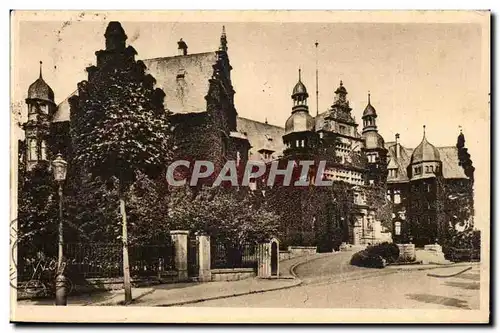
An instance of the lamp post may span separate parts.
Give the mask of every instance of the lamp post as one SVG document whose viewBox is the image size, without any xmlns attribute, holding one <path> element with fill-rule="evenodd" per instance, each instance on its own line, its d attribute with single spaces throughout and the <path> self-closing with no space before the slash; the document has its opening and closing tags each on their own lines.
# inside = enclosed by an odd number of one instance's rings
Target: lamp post
<svg viewBox="0 0 500 333">
<path fill-rule="evenodd" d="M 56 279 L 56 305 L 60 306 L 63 305 L 67 305 L 66 280 L 64 275 L 63 258 L 63 246 L 64 242 L 63 233 L 63 190 L 62 185 L 66 178 L 67 166 L 67 162 L 63 159 L 61 154 L 58 154 L 53 162 L 52 162 L 54 179 L 58 184 L 59 206 L 59 224 L 58 233 L 59 237 L 58 246 L 58 261 Z"/>
</svg>

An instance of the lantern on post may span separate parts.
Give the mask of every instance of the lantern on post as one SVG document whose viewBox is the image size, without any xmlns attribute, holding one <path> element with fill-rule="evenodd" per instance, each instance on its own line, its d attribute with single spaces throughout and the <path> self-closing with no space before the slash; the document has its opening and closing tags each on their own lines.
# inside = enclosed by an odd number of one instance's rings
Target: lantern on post
<svg viewBox="0 0 500 333">
<path fill-rule="evenodd" d="M 67 168 L 67 162 L 63 159 L 61 154 L 58 154 L 53 162 L 52 161 L 54 180 L 58 183 L 59 205 L 59 225 L 58 232 L 59 236 L 58 249 L 58 262 L 56 278 L 56 305 L 67 305 L 66 280 L 64 276 L 63 257 L 63 246 L 64 242 L 63 231 L 63 190 L 62 185 L 66 178 Z"/>
<path fill-rule="evenodd" d="M 54 178 L 60 185 L 66 178 L 67 168 L 67 162 L 63 159 L 61 154 L 57 154 L 56 159 L 52 162 Z"/>
</svg>

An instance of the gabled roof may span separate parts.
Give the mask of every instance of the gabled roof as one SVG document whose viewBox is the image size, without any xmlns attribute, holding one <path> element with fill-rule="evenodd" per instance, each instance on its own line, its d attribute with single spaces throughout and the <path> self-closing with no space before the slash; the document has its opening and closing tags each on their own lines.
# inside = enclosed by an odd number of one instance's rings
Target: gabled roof
<svg viewBox="0 0 500 333">
<path fill-rule="evenodd" d="M 408 179 L 406 167 L 410 164 L 410 160 L 412 152 L 412 150 L 406 148 L 401 145 L 399 147 L 397 154 L 396 153 L 396 146 L 395 142 L 386 142 L 385 146 L 388 150 L 388 157 L 393 163 L 397 165 L 397 170 L 396 177 L 388 177 L 387 179 L 388 183 L 408 182 Z M 396 155 L 399 156 L 396 158 Z"/>
<path fill-rule="evenodd" d="M 249 160 L 261 160 L 259 150 L 263 149 L 275 152 L 272 155 L 274 159 L 282 155 L 282 153 L 285 147 L 282 138 L 284 134 L 284 128 L 241 117 L 237 117 L 237 128 L 239 132 L 246 134 L 249 141 L 252 146 L 249 153 Z"/>
</svg>

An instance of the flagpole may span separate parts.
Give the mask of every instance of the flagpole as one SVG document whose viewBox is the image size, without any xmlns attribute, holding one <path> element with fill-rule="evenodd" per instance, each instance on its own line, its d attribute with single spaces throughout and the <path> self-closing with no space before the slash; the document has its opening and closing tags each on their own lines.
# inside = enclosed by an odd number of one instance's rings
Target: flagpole
<svg viewBox="0 0 500 333">
<path fill-rule="evenodd" d="M 316 52 L 316 116 L 320 115 L 319 114 L 319 97 L 318 78 L 318 43 L 316 40 L 315 44 Z"/>
</svg>

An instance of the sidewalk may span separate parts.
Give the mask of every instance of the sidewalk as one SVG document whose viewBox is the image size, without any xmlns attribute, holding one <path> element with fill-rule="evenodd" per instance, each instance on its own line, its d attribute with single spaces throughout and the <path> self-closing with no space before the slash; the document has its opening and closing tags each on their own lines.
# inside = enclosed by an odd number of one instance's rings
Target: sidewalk
<svg viewBox="0 0 500 333">
<path fill-rule="evenodd" d="M 150 306 L 177 306 L 205 301 L 270 291 L 291 288 L 300 285 L 302 281 L 294 276 L 293 268 L 302 263 L 320 258 L 331 253 L 298 257 L 279 262 L 279 270 L 280 274 L 279 278 L 266 279 L 254 278 L 228 282 L 189 283 L 164 285 L 153 287 L 154 291 L 135 301 L 133 305 Z"/>
<path fill-rule="evenodd" d="M 67 302 L 68 306 L 84 306 L 113 305 L 117 305 L 124 301 L 124 292 L 122 288 L 121 290 L 106 291 L 79 295 L 69 296 Z M 54 305 L 54 299 L 48 298 L 49 299 L 20 300 L 16 303 L 20 306 Z M 133 299 L 136 300 L 154 291 L 150 286 L 146 288 L 132 288 Z"/>
<path fill-rule="evenodd" d="M 295 277 L 293 272 L 293 268 L 302 263 L 329 255 L 334 255 L 331 253 L 297 257 L 279 262 L 279 268 L 280 274 L 279 278 L 266 279 L 252 278 L 236 281 L 226 281 L 201 283 L 197 282 L 179 283 L 165 284 L 142 288 L 132 288 L 133 302 L 130 306 L 176 306 L 200 302 L 204 301 L 250 294 L 295 287 L 301 284 L 301 280 Z M 107 306 L 118 305 L 124 300 L 124 290 L 116 290 L 68 297 L 68 305 L 73 306 L 94 306 L 105 305 Z M 18 301 L 18 305 L 54 305 L 54 299 L 43 299 L 39 300 L 26 300 Z"/>
</svg>

